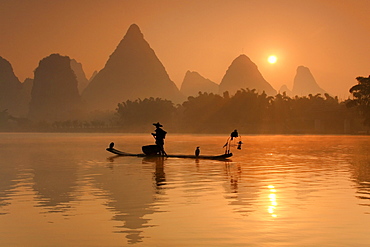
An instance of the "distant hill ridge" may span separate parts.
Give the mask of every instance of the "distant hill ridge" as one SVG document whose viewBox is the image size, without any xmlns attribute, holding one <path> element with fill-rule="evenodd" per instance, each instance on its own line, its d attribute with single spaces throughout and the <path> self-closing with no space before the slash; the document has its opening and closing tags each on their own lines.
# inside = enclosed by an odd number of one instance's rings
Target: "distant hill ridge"
<svg viewBox="0 0 370 247">
<path fill-rule="evenodd" d="M 255 63 L 247 56 L 243 54 L 234 59 L 226 71 L 219 85 L 194 71 L 187 71 L 179 91 L 167 73 L 165 68 L 162 64 L 136 24 L 132 24 L 116 48 L 109 57 L 103 69 L 93 74 L 88 81 L 81 64 L 75 60 L 55 54 L 41 60 L 39 66 L 35 71 L 35 80 L 27 79 L 23 84 L 17 78 L 10 63 L 0 56 L 0 111 L 8 109 L 9 113 L 15 116 L 26 116 L 29 111 L 29 116 L 41 119 L 60 119 L 73 117 L 75 112 L 72 108 L 80 108 L 81 99 L 89 111 L 96 110 L 115 110 L 118 104 L 129 99 L 133 100 L 154 97 L 171 100 L 175 103 L 181 103 L 189 96 L 197 96 L 199 92 L 216 93 L 222 94 L 226 91 L 232 94 L 241 89 L 255 89 L 260 93 L 265 92 L 269 95 L 275 95 L 276 91 L 263 77 Z M 304 96 L 309 94 L 326 93 L 323 89 L 319 86 L 308 68 L 303 66 L 298 66 L 293 87 L 291 91 L 284 85 L 279 92 L 287 92 L 288 96 Z M 64 71 L 66 75 L 58 74 L 57 67 Z M 58 105 L 54 99 L 59 99 L 63 104 Z M 64 64 L 68 60 L 70 64 Z M 59 113 L 54 109 L 58 109 Z"/>
</svg>

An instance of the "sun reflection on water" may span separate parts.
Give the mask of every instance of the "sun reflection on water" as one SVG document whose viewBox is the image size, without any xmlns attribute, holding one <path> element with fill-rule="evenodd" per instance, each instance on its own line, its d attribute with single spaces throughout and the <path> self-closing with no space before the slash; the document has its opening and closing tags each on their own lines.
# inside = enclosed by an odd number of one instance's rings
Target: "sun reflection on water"
<svg viewBox="0 0 370 247">
<path fill-rule="evenodd" d="M 275 186 L 271 185 L 268 185 L 270 192 L 269 196 L 270 204 L 268 207 L 268 212 L 270 213 L 271 217 L 276 218 L 277 216 L 277 214 L 275 212 L 277 206 L 276 193 L 275 195 L 276 191 Z"/>
</svg>

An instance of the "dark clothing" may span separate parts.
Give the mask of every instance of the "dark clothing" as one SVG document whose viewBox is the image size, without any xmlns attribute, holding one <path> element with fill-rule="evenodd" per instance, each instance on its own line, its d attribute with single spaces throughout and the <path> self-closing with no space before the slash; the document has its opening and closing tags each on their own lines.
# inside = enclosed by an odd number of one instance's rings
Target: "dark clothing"
<svg viewBox="0 0 370 247">
<path fill-rule="evenodd" d="M 237 130 L 234 130 L 231 134 L 231 140 L 232 140 L 237 137 L 238 137 L 238 133 Z"/>
<path fill-rule="evenodd" d="M 167 133 L 167 132 L 160 128 L 157 128 L 155 131 L 155 133 L 153 133 L 153 137 L 154 136 L 156 140 L 156 144 L 159 144 L 157 145 L 162 144 L 162 145 L 164 144 L 164 140 Z"/>
<path fill-rule="evenodd" d="M 164 150 L 164 140 L 167 133 L 167 132 L 162 129 L 159 127 L 158 126 L 155 130 L 155 131 L 156 132 L 151 134 L 155 137 L 155 141 L 156 145 L 158 145 L 161 151 L 161 154 L 166 154 Z"/>
</svg>

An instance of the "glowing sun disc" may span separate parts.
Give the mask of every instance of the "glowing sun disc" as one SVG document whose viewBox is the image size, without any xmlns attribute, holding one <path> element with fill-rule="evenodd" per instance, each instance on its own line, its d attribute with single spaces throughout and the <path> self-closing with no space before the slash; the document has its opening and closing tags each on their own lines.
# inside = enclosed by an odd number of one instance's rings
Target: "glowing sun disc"
<svg viewBox="0 0 370 247">
<path fill-rule="evenodd" d="M 277 58 L 276 56 L 272 55 L 268 57 L 268 61 L 271 65 L 272 64 L 276 63 L 278 59 Z"/>
</svg>

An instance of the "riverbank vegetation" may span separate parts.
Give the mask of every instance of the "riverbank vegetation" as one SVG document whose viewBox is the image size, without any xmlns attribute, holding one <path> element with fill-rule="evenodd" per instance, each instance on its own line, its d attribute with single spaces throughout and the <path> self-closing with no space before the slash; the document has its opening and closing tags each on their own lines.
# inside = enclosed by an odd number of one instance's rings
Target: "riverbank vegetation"
<svg viewBox="0 0 370 247">
<path fill-rule="evenodd" d="M 171 101 L 158 98 L 137 99 L 133 101 L 129 100 L 118 104 L 115 110 L 104 112 L 94 111 L 82 119 L 51 122 L 44 121 L 34 122 L 24 118 L 15 118 L 6 111 L 0 112 L 0 131 L 36 131 L 69 132 L 151 132 L 153 128 L 152 123 L 160 121 L 168 131 L 174 133 L 227 133 L 235 129 L 244 134 L 364 134 L 369 133 L 370 123 L 370 79 L 365 77 L 357 77 L 358 84 L 350 88 L 353 98 L 342 101 L 327 94 L 318 94 L 314 95 L 289 97 L 284 93 L 272 97 L 263 93 L 259 93 L 255 90 L 243 89 L 231 96 L 226 92 L 222 95 L 210 93 L 200 93 L 195 97 L 189 97 L 184 103 L 176 105 Z"/>
</svg>

